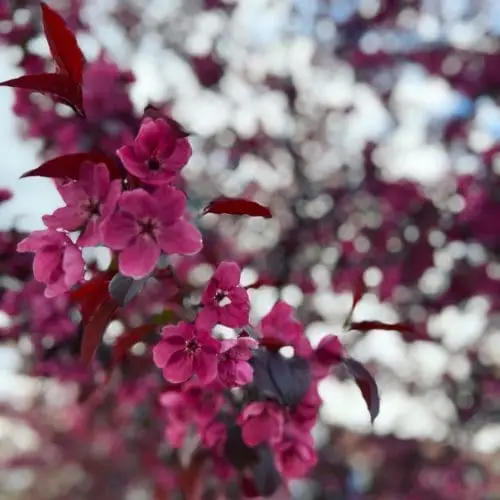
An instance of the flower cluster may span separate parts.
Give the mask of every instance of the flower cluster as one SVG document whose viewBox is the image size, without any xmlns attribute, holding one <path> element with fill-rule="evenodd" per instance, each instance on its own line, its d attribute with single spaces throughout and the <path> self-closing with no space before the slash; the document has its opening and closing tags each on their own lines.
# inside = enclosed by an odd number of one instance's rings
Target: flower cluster
<svg viewBox="0 0 500 500">
<path fill-rule="evenodd" d="M 267 483 L 266 488 L 274 489 L 282 481 L 304 477 L 315 464 L 317 459 L 311 431 L 316 422 L 321 401 L 317 389 L 319 380 L 327 375 L 330 367 L 341 359 L 342 348 L 336 336 L 326 336 L 315 351 L 311 346 L 302 326 L 294 317 L 292 307 L 284 301 L 278 301 L 254 329 L 249 323 L 249 293 L 240 283 L 240 268 L 236 262 L 221 262 L 204 289 L 196 318 L 192 321 L 164 327 L 161 338 L 152 351 L 155 365 L 162 369 L 165 380 L 173 385 L 161 396 L 160 403 L 165 408 L 166 422 L 165 434 L 173 447 L 182 448 L 189 433 L 194 432 L 215 457 L 218 473 L 222 478 L 233 470 L 239 470 L 245 479 L 246 488 L 262 494 L 272 491 L 262 491 L 262 484 Z M 230 338 L 222 338 L 217 329 L 218 325 L 230 327 L 234 335 Z M 285 348 L 293 350 L 293 356 L 286 356 Z M 270 475 L 267 481 L 262 474 Z"/>
</svg>

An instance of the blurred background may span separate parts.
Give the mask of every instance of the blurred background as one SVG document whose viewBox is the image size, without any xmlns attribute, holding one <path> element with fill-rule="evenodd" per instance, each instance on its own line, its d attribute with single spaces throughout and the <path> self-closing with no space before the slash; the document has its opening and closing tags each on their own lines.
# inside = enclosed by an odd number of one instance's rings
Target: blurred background
<svg viewBox="0 0 500 500">
<path fill-rule="evenodd" d="M 294 497 L 337 500 L 500 499 L 500 229 L 500 158 L 496 158 L 500 133 L 500 2 L 493 0 L 136 0 L 54 0 L 50 2 L 70 23 L 89 62 L 87 95 L 93 132 L 78 129 L 64 110 L 5 88 L 0 91 L 1 187 L 12 190 L 14 197 L 0 207 L 0 227 L 7 234 L 13 226 L 21 232 L 42 228 L 41 217 L 63 204 L 50 180 L 18 177 L 50 157 L 91 147 L 117 147 L 130 136 L 133 121 L 149 102 L 161 106 L 192 133 L 193 157 L 183 172 L 193 213 L 217 195 L 252 197 L 270 206 L 277 217 L 271 220 L 230 220 L 207 217 L 200 222 L 205 233 L 222 243 L 219 255 L 237 255 L 247 263 L 243 277 L 247 283 L 265 275 L 274 285 L 252 291 L 253 319 L 258 322 L 279 296 L 294 306 L 314 345 L 327 333 L 339 334 L 351 354 L 369 367 L 381 389 L 381 413 L 373 426 L 355 383 L 338 374 L 320 385 L 322 423 L 315 430 L 321 461 L 309 480 L 293 485 Z M 108 463 L 104 452 L 63 458 L 54 451 L 54 461 L 38 469 L 34 452 L 47 441 L 58 447 L 79 450 L 85 443 L 72 443 L 65 426 L 76 417 L 65 409 L 76 399 L 78 382 L 58 383 L 34 375 L 29 331 L 12 333 L 13 315 L 3 302 L 0 322 L 4 332 L 0 349 L 0 452 L 10 464 L 0 474 L 0 498 L 91 498 L 157 498 L 138 480 L 123 492 L 99 477 L 106 470 L 117 481 L 129 469 Z M 49 51 L 41 30 L 39 4 L 30 0 L 2 1 L 0 79 L 9 79 L 44 65 Z M 361 272 L 369 291 L 354 312 L 356 320 L 409 321 L 416 326 L 414 335 L 380 331 L 342 333 L 342 325 L 351 305 L 353 282 Z M 11 289 L 11 256 L 7 253 L 0 265 L 4 289 Z M 191 279 L 195 285 L 207 276 L 208 260 L 193 264 Z M 57 476 L 61 462 L 72 471 Z M 11 460 L 29 452 L 30 460 Z"/>
</svg>

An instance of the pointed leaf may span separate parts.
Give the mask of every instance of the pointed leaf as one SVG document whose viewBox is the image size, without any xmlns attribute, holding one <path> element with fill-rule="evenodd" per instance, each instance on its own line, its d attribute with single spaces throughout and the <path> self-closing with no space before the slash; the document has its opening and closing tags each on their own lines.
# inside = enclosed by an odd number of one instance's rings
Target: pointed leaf
<svg viewBox="0 0 500 500">
<path fill-rule="evenodd" d="M 363 277 L 362 273 L 358 278 L 355 284 L 353 292 L 353 302 L 350 310 L 344 322 L 344 328 L 348 327 L 351 322 L 354 311 L 358 303 L 366 292 L 366 288 Z"/>
<path fill-rule="evenodd" d="M 349 372 L 355 379 L 355 381 L 358 386 L 367 405 L 370 415 L 372 424 L 377 416 L 378 416 L 380 408 L 380 398 L 377 385 L 374 379 L 367 369 L 359 362 L 352 358 L 346 357 L 343 362 Z"/>
<path fill-rule="evenodd" d="M 403 323 L 398 323 L 390 324 L 379 321 L 361 321 L 359 322 L 354 322 L 350 323 L 350 329 L 353 330 L 364 331 L 375 330 L 398 331 L 404 333 L 412 333 L 415 331 L 411 325 Z"/>
<path fill-rule="evenodd" d="M 108 290 L 108 286 L 111 278 L 107 273 L 103 273 L 90 280 L 71 292 L 69 294 L 71 302 L 79 306 L 84 324 L 88 324 L 101 304 L 102 304 L 109 295 Z"/>
<path fill-rule="evenodd" d="M 149 325 L 143 325 L 129 330 L 119 337 L 113 347 L 112 352 L 112 359 L 114 364 L 119 363 L 125 356 L 130 348 L 139 342 L 150 333 L 154 331 L 155 325 L 147 324 Z"/>
<path fill-rule="evenodd" d="M 222 197 L 212 201 L 204 210 L 203 214 L 211 213 L 218 214 L 244 215 L 255 216 L 260 216 L 266 218 L 271 218 L 272 214 L 268 208 L 253 201 L 240 198 L 228 198 Z"/>
<path fill-rule="evenodd" d="M 63 155 L 47 161 L 38 167 L 23 174 L 21 178 L 36 176 L 54 178 L 67 178 L 75 180 L 79 179 L 80 167 L 84 162 L 105 163 L 112 179 L 117 179 L 122 177 L 122 173 L 119 167 L 113 158 L 103 153 L 95 152 L 78 153 Z"/>
<path fill-rule="evenodd" d="M 67 26 L 63 18 L 54 10 L 44 2 L 41 2 L 43 26 L 45 34 L 51 54 L 54 59 L 58 69 L 62 73 L 66 75 L 75 83 L 80 85 L 82 84 L 85 59 L 75 36 Z"/>
<path fill-rule="evenodd" d="M 104 300 L 99 306 L 97 310 L 90 320 L 88 324 L 85 325 L 82 341 L 81 354 L 82 363 L 89 364 L 98 348 L 107 327 L 113 316 L 118 308 L 118 305 L 110 298 Z"/>
<path fill-rule="evenodd" d="M 49 95 L 57 101 L 70 107 L 79 115 L 84 117 L 82 90 L 80 86 L 76 84 L 65 74 L 47 73 L 41 73 L 43 74 L 26 75 L 6 81 L 0 82 L 0 86 L 4 86 L 42 93 Z"/>
</svg>

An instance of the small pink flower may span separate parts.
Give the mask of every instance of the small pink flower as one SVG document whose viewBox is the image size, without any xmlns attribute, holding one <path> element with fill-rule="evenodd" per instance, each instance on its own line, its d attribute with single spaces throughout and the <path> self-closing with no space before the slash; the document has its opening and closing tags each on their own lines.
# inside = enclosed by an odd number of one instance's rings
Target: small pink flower
<svg viewBox="0 0 500 500">
<path fill-rule="evenodd" d="M 220 343 L 206 331 L 197 329 L 194 324 L 182 322 L 181 323 L 164 327 L 162 331 L 163 339 L 153 348 L 153 359 L 156 366 L 162 369 L 164 378 L 171 383 L 183 383 L 190 379 L 193 375 L 197 376 L 201 384 L 207 384 L 215 379 L 217 372 L 217 355 L 220 349 Z"/>
<path fill-rule="evenodd" d="M 224 446 L 226 441 L 227 435 L 227 426 L 218 420 L 214 419 L 206 425 L 202 433 L 202 440 L 206 447 L 214 450 L 222 455 Z"/>
<path fill-rule="evenodd" d="M 132 144 L 124 146 L 117 150 L 117 154 L 129 172 L 148 184 L 162 184 L 172 181 L 188 161 L 192 153 L 190 145 L 186 137 L 181 137 L 168 122 L 159 118 L 154 119 L 148 117 L 143 120 L 137 136 Z"/>
<path fill-rule="evenodd" d="M 316 348 L 310 361 L 312 374 L 318 378 L 323 378 L 328 374 L 332 366 L 339 363 L 344 355 L 344 349 L 338 337 L 334 335 L 326 335 L 320 342 Z"/>
<path fill-rule="evenodd" d="M 248 293 L 240 284 L 241 271 L 237 263 L 233 262 L 221 262 L 206 287 L 201 300 L 203 308 L 198 315 L 196 322 L 204 328 L 209 329 L 218 323 L 233 328 L 239 328 L 248 324 L 250 306 Z"/>
<path fill-rule="evenodd" d="M 304 337 L 304 330 L 302 325 L 296 320 L 293 317 L 294 310 L 289 304 L 283 301 L 279 300 L 265 317 L 261 318 L 260 329 L 263 337 L 261 343 L 267 347 L 278 349 L 284 346 L 291 346 L 295 347 L 301 345 Z"/>
<path fill-rule="evenodd" d="M 202 248 L 202 237 L 197 228 L 183 218 L 186 206 L 186 197 L 180 190 L 167 185 L 163 185 L 151 195 L 143 189 L 137 189 L 123 193 L 118 202 L 119 209 L 106 219 L 101 226 L 101 232 L 104 243 L 112 249 L 121 251 L 119 257 L 119 269 L 122 274 L 135 278 L 141 278 L 147 275 L 153 270 L 162 251 L 166 254 L 177 254 L 188 255 L 196 253 Z"/>
<path fill-rule="evenodd" d="M 244 442 L 250 447 L 254 447 L 264 442 L 274 443 L 279 441 L 283 435 L 284 421 L 284 416 L 279 406 L 273 402 L 253 402 L 244 407 L 244 408 L 238 417 L 237 422 L 242 428 L 242 437 Z"/>
<path fill-rule="evenodd" d="M 175 449 L 180 448 L 183 446 L 188 431 L 191 424 L 190 419 L 190 413 L 194 410 L 186 402 L 183 394 L 175 391 L 167 391 L 160 396 L 159 401 L 161 406 L 165 409 L 166 423 L 164 434 L 166 439 L 171 447 Z"/>
<path fill-rule="evenodd" d="M 54 229 L 63 229 L 68 231 L 83 230 L 76 243 L 82 246 L 93 246 L 100 243 L 100 236 L 99 227 L 104 218 L 113 212 L 121 192 L 121 180 L 110 181 L 110 174 L 104 163 L 95 164 L 86 161 L 80 168 L 79 180 L 60 185 L 58 189 L 67 206 L 57 209 L 53 214 L 44 216 L 43 220 L 47 227 Z"/>
<path fill-rule="evenodd" d="M 241 338 L 224 340 L 221 343 L 221 350 L 219 355 L 218 372 L 219 381 L 226 387 L 231 388 L 238 386 L 244 386 L 251 382 L 253 378 L 253 369 L 248 361 L 252 356 L 252 349 L 257 348 L 258 344 L 255 340 L 249 337 L 239 337 Z"/>
<path fill-rule="evenodd" d="M 76 284 L 84 279 L 84 261 L 80 250 L 69 238 L 66 234 L 50 229 L 33 232 L 18 244 L 17 252 L 35 252 L 33 270 L 35 279 L 47 285 L 45 292 L 45 297 L 54 297 L 63 294 Z"/>
<path fill-rule="evenodd" d="M 276 467 L 285 479 L 294 479 L 304 477 L 317 462 L 317 455 L 315 450 L 313 438 L 310 433 L 304 431 L 301 427 L 296 426 L 293 422 L 287 422 L 285 434 L 280 442 L 276 443 L 274 447 Z"/>
</svg>

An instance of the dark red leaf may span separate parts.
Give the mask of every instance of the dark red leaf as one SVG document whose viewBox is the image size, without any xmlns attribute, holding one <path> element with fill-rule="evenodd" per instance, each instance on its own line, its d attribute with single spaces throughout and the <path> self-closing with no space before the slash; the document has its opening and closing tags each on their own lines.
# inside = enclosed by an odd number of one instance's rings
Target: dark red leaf
<svg viewBox="0 0 500 500">
<path fill-rule="evenodd" d="M 351 358 L 345 357 L 343 362 L 349 372 L 354 378 L 360 390 L 369 410 L 371 420 L 372 424 L 380 412 L 380 398 L 377 385 L 374 379 L 367 369 L 359 362 Z"/>
<path fill-rule="evenodd" d="M 0 82 L 0 86 L 5 86 L 14 88 L 18 88 L 34 92 L 38 92 L 49 95 L 57 101 L 62 103 L 70 107 L 79 115 L 84 117 L 82 90 L 80 86 L 76 84 L 65 74 L 47 73 L 41 73 L 43 74 L 26 75 L 13 79 L 2 82 Z"/>
<path fill-rule="evenodd" d="M 116 364 L 120 362 L 132 346 L 141 341 L 141 340 L 155 329 L 155 325 L 147 324 L 149 325 L 143 325 L 129 330 L 119 337 L 113 347 L 112 351 L 112 355 L 113 363 Z"/>
<path fill-rule="evenodd" d="M 119 306 L 110 298 L 107 298 L 99 305 L 96 311 L 84 328 L 81 350 L 81 359 L 83 363 L 88 364 L 90 363 L 101 341 L 106 328 Z"/>
<path fill-rule="evenodd" d="M 363 331 L 376 330 L 398 331 L 404 333 L 412 333 L 415 331 L 411 325 L 403 323 L 398 323 L 390 324 L 379 321 L 361 321 L 359 322 L 354 322 L 350 323 L 350 329 L 353 330 Z"/>
<path fill-rule="evenodd" d="M 260 279 L 259 279 L 253 283 L 244 287 L 244 288 L 249 289 L 257 289 L 263 286 L 274 286 L 276 283 L 276 281 L 272 279 L 268 278 L 262 278 Z"/>
<path fill-rule="evenodd" d="M 73 304 L 77 304 L 79 306 L 83 321 L 84 324 L 89 323 L 98 308 L 109 296 L 108 288 L 111 278 L 107 273 L 103 273 L 88 281 L 70 293 L 70 299 Z"/>
<path fill-rule="evenodd" d="M 54 178 L 67 178 L 75 180 L 79 178 L 80 166 L 86 161 L 94 163 L 105 163 L 112 179 L 122 178 L 122 173 L 119 167 L 112 157 L 102 153 L 94 152 L 89 153 L 77 153 L 60 156 L 47 161 L 37 168 L 29 171 L 23 174 L 21 178 L 36 176 Z"/>
<path fill-rule="evenodd" d="M 266 218 L 271 218 L 272 214 L 268 208 L 256 202 L 249 200 L 237 198 L 228 198 L 222 197 L 212 201 L 204 210 L 203 213 L 225 214 L 238 215 L 260 216 Z"/>
<path fill-rule="evenodd" d="M 52 56 L 56 63 L 58 71 L 66 75 L 76 84 L 82 84 L 85 61 L 83 54 L 78 45 L 76 37 L 67 26 L 63 18 L 54 10 L 45 3 L 41 2 L 43 24 L 45 34 L 50 50 Z"/>
<path fill-rule="evenodd" d="M 363 277 L 362 273 L 358 278 L 355 285 L 353 292 L 353 302 L 350 310 L 344 322 L 344 328 L 350 325 L 355 308 L 365 293 L 366 292 L 366 288 Z"/>
</svg>

